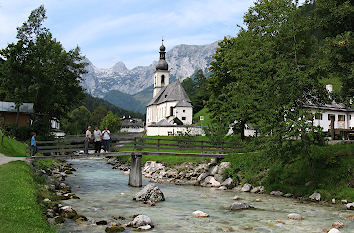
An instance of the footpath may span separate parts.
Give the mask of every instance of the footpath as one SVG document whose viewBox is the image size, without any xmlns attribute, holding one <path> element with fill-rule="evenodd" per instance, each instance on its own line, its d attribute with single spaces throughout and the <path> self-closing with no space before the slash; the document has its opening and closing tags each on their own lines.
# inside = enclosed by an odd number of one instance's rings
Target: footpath
<svg viewBox="0 0 354 233">
<path fill-rule="evenodd" d="M 26 157 L 9 157 L 4 155 L 0 153 L 0 165 L 1 165 L 5 164 L 9 162 L 18 160 L 25 161 L 26 159 Z"/>
</svg>

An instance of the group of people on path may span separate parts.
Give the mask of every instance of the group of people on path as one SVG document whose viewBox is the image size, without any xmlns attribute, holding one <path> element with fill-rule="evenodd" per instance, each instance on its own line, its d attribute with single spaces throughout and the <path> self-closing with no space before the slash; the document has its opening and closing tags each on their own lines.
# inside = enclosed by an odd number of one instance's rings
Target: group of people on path
<svg viewBox="0 0 354 233">
<path fill-rule="evenodd" d="M 95 153 L 100 153 L 101 151 L 102 143 L 103 141 L 103 148 L 105 152 L 108 152 L 110 148 L 110 136 L 111 134 L 107 127 L 106 126 L 102 133 L 101 130 L 96 126 L 93 132 L 93 136 L 92 138 L 91 127 L 89 125 L 85 135 L 84 149 L 84 153 L 87 154 L 88 154 L 88 150 L 89 144 L 90 142 L 94 142 L 94 145 Z"/>
</svg>

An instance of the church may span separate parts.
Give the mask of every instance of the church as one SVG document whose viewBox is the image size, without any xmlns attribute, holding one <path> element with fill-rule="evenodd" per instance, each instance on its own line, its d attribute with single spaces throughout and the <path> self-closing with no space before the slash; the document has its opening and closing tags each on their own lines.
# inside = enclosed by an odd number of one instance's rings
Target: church
<svg viewBox="0 0 354 233">
<path fill-rule="evenodd" d="M 165 58 L 166 50 L 162 40 L 162 44 L 160 47 L 160 58 L 156 66 L 156 70 L 153 76 L 153 82 L 154 86 L 153 91 L 153 99 L 147 104 L 146 121 L 146 126 L 171 127 L 169 134 L 175 134 L 173 126 L 190 125 L 192 124 L 193 108 L 191 102 L 182 85 L 178 80 L 170 84 L 170 72 L 168 69 L 168 64 Z"/>
</svg>

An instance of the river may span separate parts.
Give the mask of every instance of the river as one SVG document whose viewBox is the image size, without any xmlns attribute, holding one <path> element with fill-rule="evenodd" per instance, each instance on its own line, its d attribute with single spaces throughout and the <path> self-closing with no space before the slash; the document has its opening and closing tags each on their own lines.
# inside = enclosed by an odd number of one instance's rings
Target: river
<svg viewBox="0 0 354 233">
<path fill-rule="evenodd" d="M 151 207 L 132 200 L 133 195 L 141 189 L 128 186 L 128 176 L 121 171 L 112 169 L 104 160 L 95 159 L 91 160 L 73 160 L 69 161 L 77 171 L 67 177 L 65 182 L 72 187 L 72 191 L 81 198 L 62 201 L 63 205 L 70 205 L 81 215 L 88 217 L 90 221 L 84 225 L 68 219 L 62 226 L 58 226 L 58 232 L 104 232 L 106 226 L 98 226 L 94 224 L 95 221 L 112 219 L 112 216 L 122 216 L 126 217 L 138 214 L 144 214 L 150 217 L 155 224 L 155 228 L 149 232 L 220 232 L 232 230 L 236 232 L 322 232 L 322 228 L 331 228 L 332 223 L 339 220 L 346 226 L 340 232 L 354 232 L 354 221 L 344 218 L 354 212 L 346 210 L 341 206 L 327 206 L 314 203 L 301 203 L 295 199 L 278 197 L 263 194 L 254 194 L 231 191 L 223 191 L 212 189 L 192 186 L 158 185 L 164 194 L 167 201 L 158 202 L 156 206 Z M 233 201 L 232 197 L 236 195 L 240 196 L 244 202 L 251 204 L 255 209 L 239 211 L 231 211 L 227 209 Z M 200 210 L 209 214 L 209 218 L 196 218 L 191 215 L 195 210 Z M 286 219 L 289 213 L 300 213 L 304 219 L 300 221 Z M 143 179 L 143 185 L 147 184 L 149 180 Z M 254 202 L 258 197 L 262 202 Z M 279 223 L 275 221 L 280 220 L 284 223 Z M 132 231 L 128 228 L 126 232 Z"/>
</svg>

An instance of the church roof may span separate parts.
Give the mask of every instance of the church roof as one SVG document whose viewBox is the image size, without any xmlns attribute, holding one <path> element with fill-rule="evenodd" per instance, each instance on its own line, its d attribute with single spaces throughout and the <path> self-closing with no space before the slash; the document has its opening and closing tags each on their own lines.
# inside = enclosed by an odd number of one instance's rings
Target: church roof
<svg viewBox="0 0 354 233">
<path fill-rule="evenodd" d="M 192 106 L 190 103 L 191 103 L 191 101 L 185 91 L 183 87 L 179 81 L 175 81 L 167 86 L 163 87 L 155 97 L 149 102 L 147 106 L 153 105 L 157 105 L 166 102 L 178 101 L 185 105 L 188 103 Z"/>
<path fill-rule="evenodd" d="M 173 125 L 166 120 L 167 119 L 163 119 L 161 120 L 155 125 L 160 126 L 169 126 Z"/>
<path fill-rule="evenodd" d="M 192 104 L 191 103 L 186 101 L 187 100 L 180 100 L 176 105 L 175 107 L 192 107 Z"/>
</svg>

